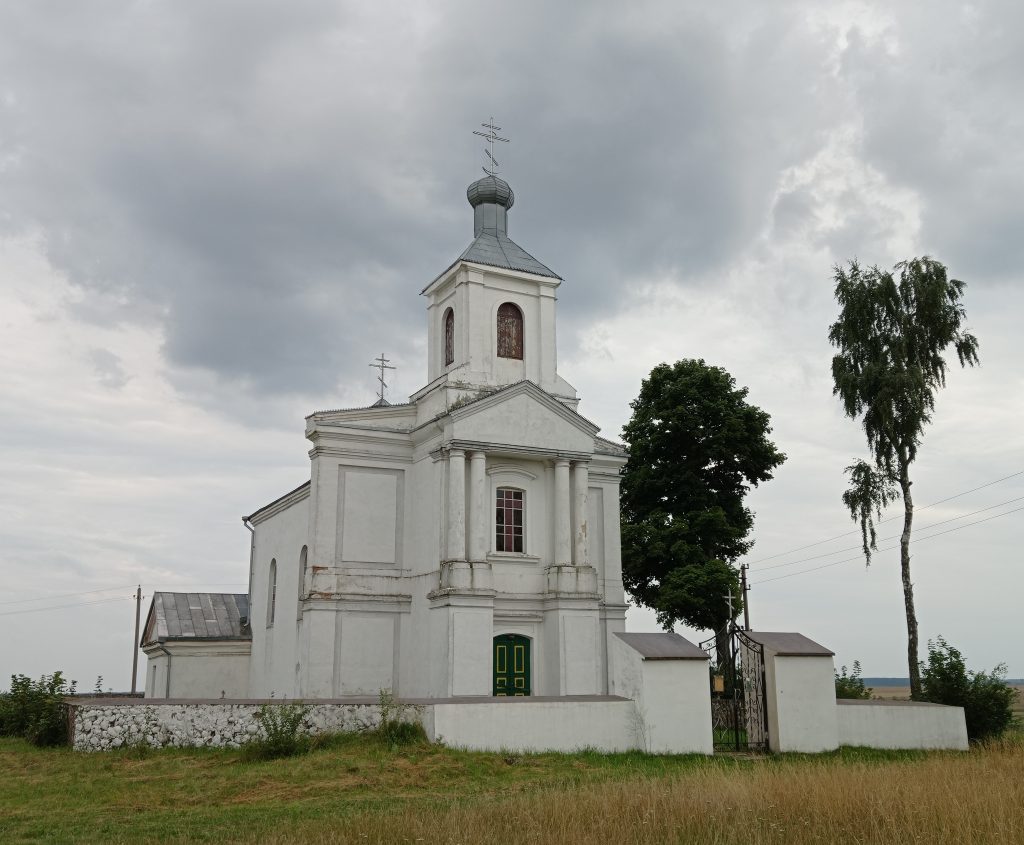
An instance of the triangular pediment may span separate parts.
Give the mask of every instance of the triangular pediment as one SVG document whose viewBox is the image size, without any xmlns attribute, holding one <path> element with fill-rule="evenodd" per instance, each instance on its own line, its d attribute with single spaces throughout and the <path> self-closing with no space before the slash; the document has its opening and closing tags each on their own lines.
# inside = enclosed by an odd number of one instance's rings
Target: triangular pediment
<svg viewBox="0 0 1024 845">
<path fill-rule="evenodd" d="M 531 382 L 525 381 L 504 388 L 452 411 L 450 415 L 450 435 L 453 440 L 475 443 L 501 445 L 541 452 L 592 453 L 598 426 L 573 411 Z"/>
</svg>

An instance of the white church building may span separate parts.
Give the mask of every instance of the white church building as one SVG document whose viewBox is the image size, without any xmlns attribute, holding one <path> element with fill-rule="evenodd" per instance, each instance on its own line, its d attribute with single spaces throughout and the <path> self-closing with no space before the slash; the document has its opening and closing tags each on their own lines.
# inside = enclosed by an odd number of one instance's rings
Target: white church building
<svg viewBox="0 0 1024 845">
<path fill-rule="evenodd" d="M 508 238 L 507 219 L 515 198 L 507 182 L 490 174 L 469 186 L 467 194 L 474 216 L 474 239 L 458 259 L 425 287 L 428 338 L 427 383 L 405 403 L 315 412 L 306 419 L 305 436 L 310 442 L 310 480 L 244 518 L 252 533 L 248 596 L 157 593 L 142 638 L 149 660 L 146 690 L 149 697 L 318 698 L 376 695 L 383 689 L 403 697 L 604 695 L 610 691 L 609 653 L 614 635 L 624 631 L 625 608 L 619 541 L 619 476 L 627 457 L 623 447 L 598 436 L 599 427 L 578 413 L 578 393 L 556 370 L 556 295 L 562 279 Z"/>
<path fill-rule="evenodd" d="M 310 480 L 243 518 L 251 533 L 248 594 L 155 593 L 140 642 L 148 658 L 144 705 L 125 698 L 97 702 L 74 711 L 74 747 L 90 750 L 115 746 L 134 731 L 155 744 L 201 745 L 236 744 L 251 737 L 261 700 L 304 700 L 310 730 L 352 729 L 385 690 L 417 709 L 428 738 L 470 748 L 542 750 L 604 749 L 710 753 L 724 725 L 749 746 L 776 751 L 826 752 L 843 744 L 895 748 L 967 748 L 963 709 L 904 702 L 836 702 L 833 652 L 797 633 L 733 632 L 744 656 L 732 674 L 733 693 L 712 703 L 711 686 L 724 691 L 723 662 L 709 675 L 709 655 L 675 633 L 626 633 L 619 532 L 619 478 L 627 457 L 623 446 L 598 437 L 598 427 L 577 412 L 579 397 L 556 367 L 556 291 L 563 280 L 508 238 L 507 218 L 515 197 L 506 182 L 490 174 L 467 189 L 474 216 L 474 239 L 456 261 L 426 286 L 428 339 L 427 383 L 405 403 L 321 411 L 306 417 L 305 437 L 310 441 Z"/>
</svg>

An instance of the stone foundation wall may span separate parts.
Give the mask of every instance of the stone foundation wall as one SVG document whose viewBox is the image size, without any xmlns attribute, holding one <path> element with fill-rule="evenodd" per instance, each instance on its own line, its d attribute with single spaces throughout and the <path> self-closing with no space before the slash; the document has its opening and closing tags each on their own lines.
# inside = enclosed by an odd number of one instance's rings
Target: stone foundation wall
<svg viewBox="0 0 1024 845">
<path fill-rule="evenodd" d="M 77 702 L 70 705 L 74 749 L 84 751 L 100 751 L 144 743 L 154 747 L 237 747 L 259 735 L 259 727 L 255 717 L 263 703 L 204 702 L 200 703 L 158 703 Z M 301 730 L 307 734 L 361 731 L 375 728 L 380 720 L 380 705 L 375 703 L 322 703 L 308 705 Z M 269 704 L 275 707 L 295 703 L 280 700 Z"/>
</svg>

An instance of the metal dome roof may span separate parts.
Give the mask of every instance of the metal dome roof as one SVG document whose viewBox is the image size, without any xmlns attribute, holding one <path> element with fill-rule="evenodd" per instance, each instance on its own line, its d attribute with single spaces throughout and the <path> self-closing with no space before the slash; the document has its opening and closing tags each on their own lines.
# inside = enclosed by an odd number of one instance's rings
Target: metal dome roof
<svg viewBox="0 0 1024 845">
<path fill-rule="evenodd" d="M 471 184 L 467 190 L 467 199 L 474 208 L 481 204 L 490 203 L 502 206 L 507 210 L 514 205 L 514 194 L 508 183 L 496 176 L 488 175 Z"/>
</svg>

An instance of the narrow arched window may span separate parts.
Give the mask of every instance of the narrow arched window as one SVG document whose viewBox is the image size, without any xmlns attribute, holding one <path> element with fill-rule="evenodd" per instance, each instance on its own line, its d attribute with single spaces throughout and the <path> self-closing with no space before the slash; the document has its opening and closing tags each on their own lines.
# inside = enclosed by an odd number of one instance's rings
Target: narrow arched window
<svg viewBox="0 0 1024 845">
<path fill-rule="evenodd" d="M 307 562 L 308 550 L 305 544 L 300 551 L 299 562 L 298 595 L 298 604 L 297 617 L 301 620 L 302 612 L 302 600 L 305 588 L 305 584 L 307 569 Z"/>
<path fill-rule="evenodd" d="M 524 549 L 524 491 L 513 488 L 497 488 L 496 496 L 495 551 L 523 553 Z"/>
<path fill-rule="evenodd" d="M 444 360 L 445 366 L 451 365 L 454 360 L 454 345 L 455 323 L 454 312 L 452 308 L 448 308 L 444 317 Z"/>
<path fill-rule="evenodd" d="M 497 356 L 499 357 L 523 360 L 523 342 L 524 332 L 522 311 L 515 304 L 507 302 L 499 306 L 497 314 Z"/>
<path fill-rule="evenodd" d="M 267 626 L 269 627 L 273 625 L 274 621 L 276 602 L 276 591 L 277 569 L 276 559 L 272 559 L 269 572 L 268 595 Z"/>
</svg>

